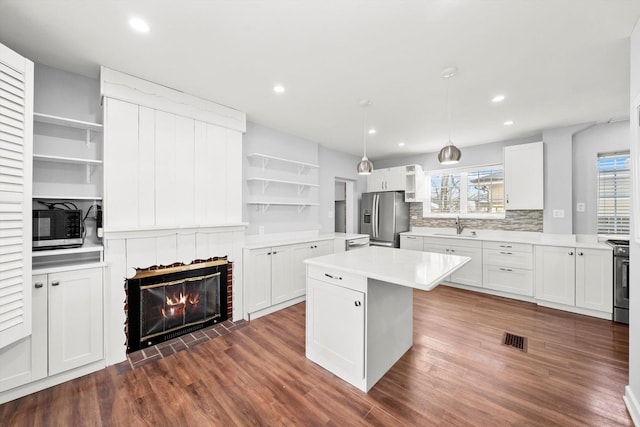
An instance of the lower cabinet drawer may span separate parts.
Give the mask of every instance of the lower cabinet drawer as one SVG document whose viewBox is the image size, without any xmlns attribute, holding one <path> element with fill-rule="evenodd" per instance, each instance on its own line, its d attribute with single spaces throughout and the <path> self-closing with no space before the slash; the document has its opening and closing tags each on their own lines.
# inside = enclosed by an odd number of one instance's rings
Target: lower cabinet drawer
<svg viewBox="0 0 640 427">
<path fill-rule="evenodd" d="M 315 265 L 307 265 L 307 277 L 319 280 L 334 285 L 340 286 L 362 292 L 366 291 L 367 280 L 366 277 L 329 268 L 320 267 Z"/>
<path fill-rule="evenodd" d="M 533 256 L 532 252 L 518 252 L 506 249 L 501 250 L 491 249 L 485 249 L 483 251 L 483 260 L 485 264 L 512 268 L 529 269 L 533 269 Z"/>
<path fill-rule="evenodd" d="M 533 274 L 532 270 L 507 267 L 488 265 L 484 265 L 483 272 L 483 288 L 497 290 L 525 296 L 533 296 Z"/>
</svg>

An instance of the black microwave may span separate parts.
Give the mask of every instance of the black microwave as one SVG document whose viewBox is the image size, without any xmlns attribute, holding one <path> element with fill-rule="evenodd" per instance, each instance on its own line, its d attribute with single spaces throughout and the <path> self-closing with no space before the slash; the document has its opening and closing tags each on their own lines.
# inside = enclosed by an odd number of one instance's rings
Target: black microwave
<svg viewBox="0 0 640 427">
<path fill-rule="evenodd" d="M 45 210 L 33 210 L 33 234 L 32 245 L 34 250 L 43 249 L 76 247 L 83 245 L 82 230 L 82 211 L 70 209 L 49 209 Z"/>
</svg>

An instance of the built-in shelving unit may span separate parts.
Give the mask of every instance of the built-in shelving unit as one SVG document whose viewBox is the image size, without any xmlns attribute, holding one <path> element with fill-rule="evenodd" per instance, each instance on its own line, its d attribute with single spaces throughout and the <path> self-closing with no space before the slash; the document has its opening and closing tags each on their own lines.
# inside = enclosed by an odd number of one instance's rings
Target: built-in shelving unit
<svg viewBox="0 0 640 427">
<path fill-rule="evenodd" d="M 320 165 L 259 153 L 250 153 L 247 157 L 259 162 L 259 168 L 254 168 L 253 176 L 246 179 L 249 185 L 250 196 L 246 205 L 255 205 L 260 212 L 266 213 L 271 206 L 295 206 L 300 214 L 306 208 L 319 205 L 317 191 L 309 193 L 319 187 L 317 180 L 317 174 L 309 175 L 310 170 L 318 169 Z M 291 194 L 292 188 L 296 188 L 296 194 Z M 313 178 L 317 182 L 310 182 Z"/>
<path fill-rule="evenodd" d="M 56 271 L 61 268 L 68 269 L 77 266 L 84 268 L 89 265 L 101 265 L 104 261 L 103 246 L 95 235 L 94 222 L 89 223 L 94 217 L 96 209 L 95 205 L 102 200 L 103 181 L 102 183 L 103 151 L 102 142 L 103 124 L 40 113 L 34 113 L 33 182 L 33 191 L 34 209 L 44 209 L 38 200 L 57 201 L 61 203 L 70 203 L 82 210 L 85 217 L 90 210 L 94 213 L 86 220 L 88 229 L 84 244 L 80 247 L 32 251 L 33 269 L 40 272 Z"/>
</svg>

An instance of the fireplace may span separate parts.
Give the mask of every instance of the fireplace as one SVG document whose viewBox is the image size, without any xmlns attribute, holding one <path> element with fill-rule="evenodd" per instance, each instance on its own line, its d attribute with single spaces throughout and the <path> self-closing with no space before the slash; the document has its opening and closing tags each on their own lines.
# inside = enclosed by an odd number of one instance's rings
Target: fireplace
<svg viewBox="0 0 640 427">
<path fill-rule="evenodd" d="M 226 320 L 229 316 L 231 295 L 231 265 L 225 257 L 205 260 L 197 260 L 187 265 L 180 263 L 164 266 L 154 266 L 144 269 L 137 269 L 135 277 L 125 280 L 127 322 L 125 328 L 127 336 L 127 352 L 133 352 L 154 345 Z"/>
</svg>

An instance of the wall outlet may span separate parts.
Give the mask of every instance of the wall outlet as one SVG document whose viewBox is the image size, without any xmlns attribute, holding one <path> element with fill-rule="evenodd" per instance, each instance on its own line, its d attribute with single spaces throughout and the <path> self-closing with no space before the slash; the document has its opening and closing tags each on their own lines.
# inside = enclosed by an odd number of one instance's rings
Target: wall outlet
<svg viewBox="0 0 640 427">
<path fill-rule="evenodd" d="M 265 226 L 261 225 L 259 227 L 259 234 L 262 235 L 263 235 L 265 230 L 264 231 L 264 227 Z"/>
<path fill-rule="evenodd" d="M 416 215 L 412 215 L 411 218 L 413 220 L 417 220 L 417 216 Z"/>
<path fill-rule="evenodd" d="M 577 203 L 576 207 L 576 211 L 579 212 L 585 212 L 585 203 L 579 202 L 581 203 Z"/>
<path fill-rule="evenodd" d="M 552 212 L 553 219 L 554 218 L 563 218 L 565 217 L 565 213 L 563 209 L 554 209 Z"/>
</svg>

